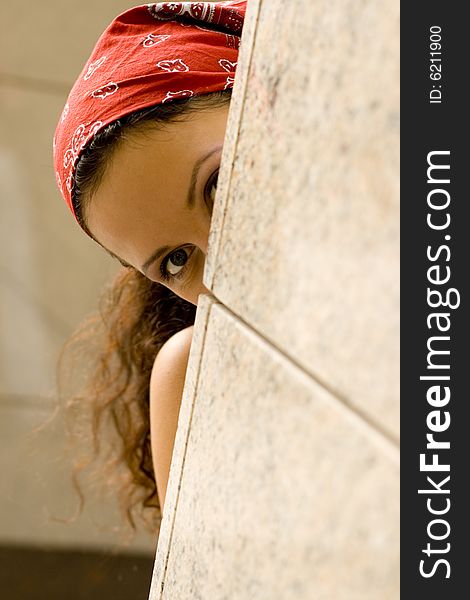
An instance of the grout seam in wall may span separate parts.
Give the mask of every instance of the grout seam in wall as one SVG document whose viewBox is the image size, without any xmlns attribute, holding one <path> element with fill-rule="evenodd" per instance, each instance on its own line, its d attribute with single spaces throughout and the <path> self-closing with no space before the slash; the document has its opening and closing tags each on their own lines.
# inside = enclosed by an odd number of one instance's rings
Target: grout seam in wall
<svg viewBox="0 0 470 600">
<path fill-rule="evenodd" d="M 346 411 L 358 418 L 378 435 L 389 445 L 393 455 L 399 448 L 399 437 L 382 425 L 366 412 L 357 406 L 351 403 L 349 399 L 318 375 L 308 370 L 295 358 L 289 354 L 274 341 L 267 337 L 256 329 L 240 315 L 235 312 L 225 304 L 211 292 L 217 302 L 238 321 L 246 327 L 252 334 L 261 339 L 270 347 L 281 355 L 302 373 L 321 387 L 339 402 Z"/>
<path fill-rule="evenodd" d="M 259 332 L 239 315 L 229 308 L 218 298 L 214 294 L 213 290 L 216 280 L 216 269 L 212 266 L 208 283 L 214 298 L 232 314 L 282 355 L 335 398 L 349 411 L 353 413 L 379 434 L 385 438 L 395 449 L 399 448 L 399 437 L 382 425 L 367 413 L 352 403 L 342 394 L 320 376 L 307 370 L 300 362 L 271 340 Z M 256 35 L 260 18 L 261 8 L 263 0 L 257 0 L 256 20 L 253 32 L 253 42 L 250 49 L 245 86 L 243 92 L 236 133 L 234 137 L 233 148 L 231 155 L 231 168 L 220 226 L 220 233 L 217 240 L 217 246 L 213 254 L 214 258 L 212 264 L 216 264 L 222 242 L 224 227 L 230 203 L 233 167 L 238 145 L 243 111 L 247 94 L 247 82 L 250 74 L 256 41 Z"/>
</svg>

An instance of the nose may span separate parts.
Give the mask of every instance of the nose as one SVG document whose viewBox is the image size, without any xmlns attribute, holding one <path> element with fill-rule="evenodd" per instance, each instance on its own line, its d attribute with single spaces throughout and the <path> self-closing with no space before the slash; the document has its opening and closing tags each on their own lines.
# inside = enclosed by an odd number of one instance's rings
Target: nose
<svg viewBox="0 0 470 600">
<path fill-rule="evenodd" d="M 205 262 L 207 256 L 209 240 L 210 222 L 212 211 L 211 209 L 209 216 L 209 219 L 199 237 L 197 244 L 199 248 L 203 258 L 200 272 L 198 284 L 198 288 L 195 299 L 194 304 L 197 305 L 198 303 L 198 299 L 200 294 L 205 294 L 210 293 L 209 289 L 203 284 L 203 277 Z"/>
<path fill-rule="evenodd" d="M 196 228 L 193 226 L 193 234 L 191 237 L 190 243 L 194 244 L 196 251 L 195 255 L 197 263 L 196 269 L 192 275 L 191 280 L 187 285 L 174 290 L 178 295 L 197 307 L 199 295 L 210 293 L 203 283 L 203 277 L 205 262 L 208 250 L 210 225 L 210 215 L 204 215 L 203 219 L 197 222 Z"/>
<path fill-rule="evenodd" d="M 207 238 L 205 241 L 199 240 L 197 247 L 199 251 L 197 261 L 197 267 L 195 272 L 189 285 L 174 291 L 187 301 L 196 306 L 197 307 L 199 295 L 209 293 L 209 289 L 203 284 L 203 278 L 205 263 L 207 252 Z"/>
<path fill-rule="evenodd" d="M 203 280 L 203 276 L 205 260 L 206 255 L 204 252 L 204 262 L 203 262 L 198 283 L 194 285 L 194 290 L 189 301 L 197 306 L 199 299 L 200 294 L 205 294 L 210 293 L 209 289 L 204 285 Z"/>
<path fill-rule="evenodd" d="M 201 287 L 201 291 L 199 292 L 198 299 L 199 302 L 199 295 L 202 294 L 209 294 L 210 292 L 210 290 L 203 285 L 205 284 L 202 284 Z M 196 305 L 198 303 L 197 301 Z"/>
<path fill-rule="evenodd" d="M 201 294 L 205 294 L 210 293 L 210 290 L 203 285 L 202 280 L 199 286 L 195 286 L 191 289 L 186 292 L 178 292 L 178 295 L 190 303 L 196 306 L 198 305 L 199 297 Z"/>
</svg>

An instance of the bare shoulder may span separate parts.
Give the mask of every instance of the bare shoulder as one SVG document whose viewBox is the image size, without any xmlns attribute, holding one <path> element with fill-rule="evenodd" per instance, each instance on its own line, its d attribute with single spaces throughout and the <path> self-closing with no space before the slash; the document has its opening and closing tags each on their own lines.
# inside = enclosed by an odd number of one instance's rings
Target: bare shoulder
<svg viewBox="0 0 470 600">
<path fill-rule="evenodd" d="M 160 350 L 155 359 L 150 380 L 150 426 L 152 454 L 158 493 L 161 505 L 163 506 L 167 485 L 183 390 L 193 331 L 193 325 L 180 331 L 167 340 Z"/>
<path fill-rule="evenodd" d="M 186 370 L 191 345 L 194 326 L 190 326 L 176 333 L 165 342 L 155 358 L 151 376 L 151 388 L 160 384 L 162 376 L 170 376 L 170 379 Z"/>
<path fill-rule="evenodd" d="M 167 340 L 156 356 L 152 370 L 150 384 L 150 397 L 151 409 L 156 400 L 159 404 L 167 401 L 173 401 L 175 393 L 181 395 L 184 385 L 184 381 L 192 339 L 193 329 L 193 325 L 180 331 Z"/>
</svg>

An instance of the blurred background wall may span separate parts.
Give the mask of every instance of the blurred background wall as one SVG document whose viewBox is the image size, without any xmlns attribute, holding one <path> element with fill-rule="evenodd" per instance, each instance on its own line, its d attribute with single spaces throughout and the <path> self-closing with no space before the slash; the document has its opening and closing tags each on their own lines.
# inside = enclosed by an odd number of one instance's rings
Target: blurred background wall
<svg viewBox="0 0 470 600">
<path fill-rule="evenodd" d="M 63 427 L 57 421 L 37 434 L 31 432 L 51 415 L 55 401 L 55 373 L 57 357 L 64 342 L 86 314 L 95 309 L 100 290 L 117 269 L 116 264 L 78 228 L 56 189 L 52 161 L 52 136 L 69 91 L 101 33 L 116 15 L 139 2 L 120 0 L 91 1 L 47 0 L 38 4 L 9 0 L 0 2 L 0 409 L 0 588 L 7 598 L 55 598 L 55 591 L 44 586 L 60 573 L 73 577 L 76 597 L 93 598 L 94 589 L 102 598 L 106 576 L 116 588 L 113 598 L 127 597 L 125 581 L 132 582 L 133 598 L 138 598 L 140 584 L 145 598 L 156 539 L 146 534 L 138 535 L 129 546 L 120 547 L 119 520 L 112 496 L 106 500 L 97 488 L 81 517 L 75 523 L 67 525 L 51 519 L 49 515 L 68 518 L 75 513 L 78 502 L 70 481 L 70 463 L 64 460 L 65 437 Z M 103 552 L 114 548 L 129 555 L 129 560 L 107 559 L 106 565 L 91 573 L 90 567 Z M 79 571 L 89 580 L 86 585 L 77 580 Z M 42 580 L 38 589 L 36 576 Z M 57 597 L 63 598 L 63 587 Z"/>
</svg>

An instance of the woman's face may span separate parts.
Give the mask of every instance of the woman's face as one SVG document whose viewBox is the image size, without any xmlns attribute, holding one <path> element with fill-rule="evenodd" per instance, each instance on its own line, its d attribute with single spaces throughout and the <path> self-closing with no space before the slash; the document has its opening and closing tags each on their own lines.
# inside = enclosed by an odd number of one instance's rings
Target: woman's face
<svg viewBox="0 0 470 600">
<path fill-rule="evenodd" d="M 128 264 L 136 268 L 151 280 L 161 283 L 189 302 L 197 304 L 198 295 L 206 290 L 202 282 L 204 265 L 207 248 L 214 193 L 213 184 L 217 182 L 229 106 L 207 109 L 193 113 L 182 122 L 168 123 L 162 131 L 152 129 L 132 134 L 115 152 L 97 191 L 92 196 L 84 214 L 89 231 L 102 246 Z"/>
</svg>

